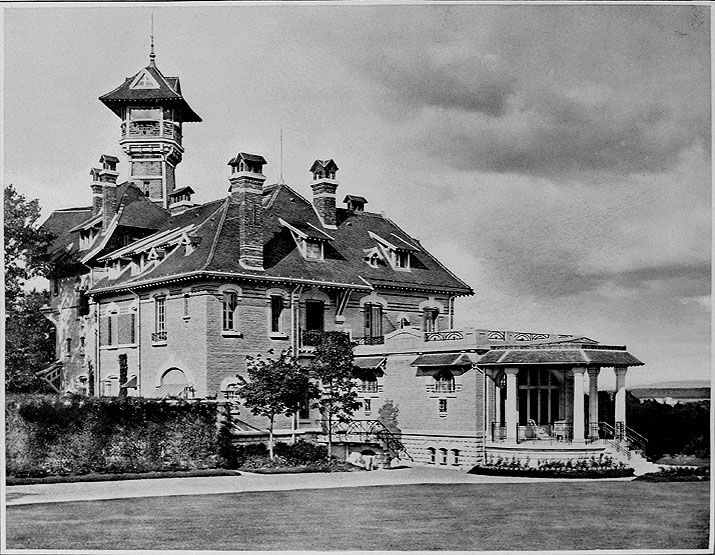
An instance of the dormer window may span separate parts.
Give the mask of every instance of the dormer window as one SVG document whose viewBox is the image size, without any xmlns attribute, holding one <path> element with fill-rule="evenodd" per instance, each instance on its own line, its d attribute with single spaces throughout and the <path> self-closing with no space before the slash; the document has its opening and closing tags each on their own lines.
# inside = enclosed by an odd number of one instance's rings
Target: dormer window
<svg viewBox="0 0 715 555">
<path fill-rule="evenodd" d="M 399 250 L 394 252 L 394 256 L 395 268 L 410 269 L 410 253 L 406 251 Z"/>
<path fill-rule="evenodd" d="M 311 239 L 305 239 L 305 258 L 308 260 L 323 260 L 323 247 L 322 242 Z"/>
</svg>

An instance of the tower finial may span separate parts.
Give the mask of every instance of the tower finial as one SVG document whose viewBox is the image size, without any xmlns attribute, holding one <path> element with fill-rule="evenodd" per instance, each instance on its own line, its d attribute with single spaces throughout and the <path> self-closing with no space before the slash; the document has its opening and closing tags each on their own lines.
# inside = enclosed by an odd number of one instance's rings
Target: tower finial
<svg viewBox="0 0 715 555">
<path fill-rule="evenodd" d="M 151 32 L 150 36 L 151 42 L 151 46 L 149 58 L 150 62 L 150 66 L 154 67 L 155 66 L 155 62 L 154 41 L 153 18 L 153 12 L 151 15 Z"/>
</svg>

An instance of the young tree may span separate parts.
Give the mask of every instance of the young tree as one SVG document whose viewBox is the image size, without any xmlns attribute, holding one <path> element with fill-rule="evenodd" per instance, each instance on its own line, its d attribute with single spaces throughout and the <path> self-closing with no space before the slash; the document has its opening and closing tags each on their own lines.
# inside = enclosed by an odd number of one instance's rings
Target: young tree
<svg viewBox="0 0 715 555">
<path fill-rule="evenodd" d="M 311 397 L 317 396 L 317 390 L 310 380 L 306 368 L 298 364 L 297 360 L 292 357 L 289 350 L 283 350 L 277 358 L 265 357 L 247 357 L 247 373 L 250 381 L 239 388 L 239 394 L 243 399 L 243 403 L 254 415 L 267 417 L 269 421 L 269 458 L 274 459 L 274 437 L 273 430 L 275 417 L 281 413 L 290 417 L 298 411 L 301 402 L 307 394 Z"/>
<path fill-rule="evenodd" d="M 324 332 L 321 336 L 315 349 L 313 362 L 310 367 L 312 377 L 319 383 L 320 393 L 317 404 L 326 423 L 328 439 L 328 457 L 332 456 L 332 438 L 334 421 L 343 422 L 349 421 L 353 413 L 361 405 L 357 399 L 356 384 L 354 379 L 355 373 L 358 369 L 353 365 L 353 347 L 348 335 L 342 332 Z"/>
<path fill-rule="evenodd" d="M 28 279 L 44 274 L 49 265 L 47 251 L 53 236 L 36 225 L 41 214 L 38 200 L 29 200 L 10 185 L 4 189 L 5 303 L 5 344 L 6 348 L 5 377 L 7 392 L 49 391 L 49 388 L 33 374 L 48 365 L 54 358 L 54 343 L 53 326 L 38 310 L 46 302 L 46 294 L 35 290 L 25 291 L 23 287 Z"/>
</svg>

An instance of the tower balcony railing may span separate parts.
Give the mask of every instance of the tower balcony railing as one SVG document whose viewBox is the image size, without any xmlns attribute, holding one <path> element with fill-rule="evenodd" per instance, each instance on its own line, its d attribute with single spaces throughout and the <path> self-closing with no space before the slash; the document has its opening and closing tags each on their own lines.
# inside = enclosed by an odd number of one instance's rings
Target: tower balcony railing
<svg viewBox="0 0 715 555">
<path fill-rule="evenodd" d="M 134 121 L 128 123 L 124 121 L 121 125 L 121 134 L 122 138 L 133 137 L 161 137 L 175 140 L 180 143 L 182 139 L 181 127 L 172 122 L 146 121 Z"/>
</svg>

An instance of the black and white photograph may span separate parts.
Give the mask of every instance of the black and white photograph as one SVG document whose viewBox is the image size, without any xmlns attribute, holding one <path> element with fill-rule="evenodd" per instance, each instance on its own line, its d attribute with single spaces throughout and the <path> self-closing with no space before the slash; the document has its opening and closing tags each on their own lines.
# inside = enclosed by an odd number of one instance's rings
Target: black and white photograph
<svg viewBox="0 0 715 555">
<path fill-rule="evenodd" d="M 6 553 L 260 552 L 713 553 L 712 420 L 712 5 L 708 2 L 673 3 L 539 2 L 49 2 L 3 3 L 2 98 L 4 292 L 1 552 Z"/>
</svg>

